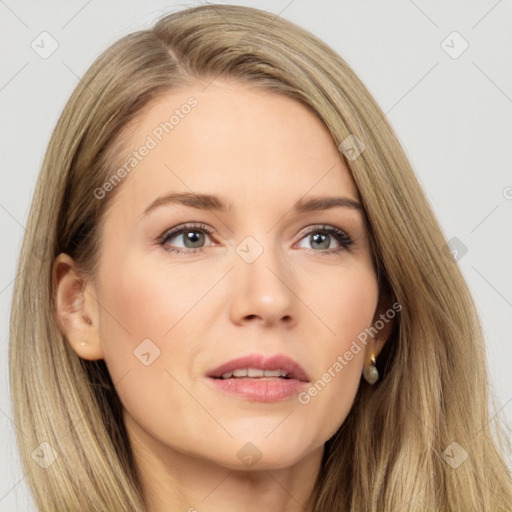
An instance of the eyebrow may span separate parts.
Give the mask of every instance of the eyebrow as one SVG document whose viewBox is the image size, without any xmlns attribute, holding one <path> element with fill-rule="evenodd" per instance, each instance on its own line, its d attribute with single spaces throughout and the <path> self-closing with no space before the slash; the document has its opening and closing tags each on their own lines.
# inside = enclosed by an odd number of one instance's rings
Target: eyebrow
<svg viewBox="0 0 512 512">
<path fill-rule="evenodd" d="M 181 205 L 203 210 L 223 212 L 228 212 L 233 210 L 232 204 L 225 201 L 217 196 L 208 194 L 180 193 L 170 193 L 155 199 L 141 214 L 146 215 L 151 211 L 161 206 L 168 205 Z M 325 210 L 337 207 L 344 207 L 358 210 L 362 210 L 362 204 L 353 199 L 345 197 L 313 197 L 315 198 L 305 199 L 301 198 L 291 209 L 296 213 L 302 213 Z"/>
</svg>

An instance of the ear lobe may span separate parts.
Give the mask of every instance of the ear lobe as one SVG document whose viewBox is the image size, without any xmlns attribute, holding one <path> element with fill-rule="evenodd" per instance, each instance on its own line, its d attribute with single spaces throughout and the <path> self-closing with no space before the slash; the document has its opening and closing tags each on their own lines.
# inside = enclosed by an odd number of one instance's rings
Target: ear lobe
<svg viewBox="0 0 512 512">
<path fill-rule="evenodd" d="M 394 308 L 390 297 L 385 297 L 380 299 L 373 318 L 372 327 L 377 331 L 368 342 L 365 353 L 365 365 L 370 365 L 372 354 L 376 358 L 383 348 L 385 344 L 391 335 L 397 310 Z"/>
<path fill-rule="evenodd" d="M 98 329 L 98 306 L 95 297 L 95 291 L 92 283 L 88 283 L 80 276 L 74 261 L 69 255 L 62 253 L 57 256 L 53 264 L 52 271 L 54 290 L 55 313 L 59 328 L 72 348 L 79 357 L 90 360 L 96 360 L 104 357 Z"/>
</svg>

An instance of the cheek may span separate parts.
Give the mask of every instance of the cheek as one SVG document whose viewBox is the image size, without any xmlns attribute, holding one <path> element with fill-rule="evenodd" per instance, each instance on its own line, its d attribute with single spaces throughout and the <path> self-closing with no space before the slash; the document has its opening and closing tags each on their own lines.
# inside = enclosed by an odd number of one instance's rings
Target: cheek
<svg viewBox="0 0 512 512">
<path fill-rule="evenodd" d="M 151 266 L 134 258 L 126 258 L 106 271 L 100 272 L 98 294 L 100 319 L 99 321 L 100 337 L 103 347 L 105 361 L 109 367 L 113 380 L 120 378 L 128 371 L 139 371 L 145 362 L 156 360 L 160 356 L 166 339 L 165 335 L 178 320 L 183 308 L 180 293 L 180 283 L 170 283 L 161 280 Z"/>
<path fill-rule="evenodd" d="M 100 337 L 104 351 L 104 359 L 118 394 L 126 410 L 141 424 L 148 421 L 152 425 L 173 421 L 162 406 L 169 405 L 165 397 L 180 397 L 184 392 L 173 376 L 181 383 L 190 371 L 190 364 L 199 348 L 188 336 L 193 335 L 193 326 L 199 324 L 192 308 L 204 292 L 205 284 L 200 288 L 199 277 L 193 277 L 191 272 L 185 273 L 164 271 L 135 258 L 126 258 L 123 262 L 111 268 L 110 272 L 99 273 L 98 295 L 100 306 Z M 173 405 L 173 415 L 185 414 L 190 400 L 177 401 Z M 173 277 L 165 279 L 165 275 Z"/>
<path fill-rule="evenodd" d="M 368 334 L 367 330 L 371 326 L 378 300 L 378 289 L 375 277 L 372 272 L 362 272 L 346 278 L 345 286 L 340 286 L 336 308 L 337 314 L 333 314 L 334 329 L 336 333 L 336 352 L 332 352 L 329 367 L 342 356 L 344 368 L 338 373 L 343 374 L 344 382 L 351 378 L 357 385 L 361 373 Z"/>
<path fill-rule="evenodd" d="M 163 344 L 171 337 L 172 330 L 187 314 L 208 288 L 201 276 L 192 272 L 180 272 L 176 266 L 176 271 L 158 268 L 142 258 L 126 258 L 109 272 L 103 272 L 99 280 L 101 288 L 99 289 L 101 338 L 108 345 L 134 348 L 143 340 L 149 338 L 158 345 Z"/>
<path fill-rule="evenodd" d="M 118 390 L 122 399 L 123 389 L 127 389 L 126 398 L 135 403 L 139 394 L 169 387 L 170 376 L 165 370 L 180 378 L 184 375 L 190 375 L 193 370 L 192 364 L 201 348 L 200 342 L 204 337 L 204 323 L 208 324 L 204 317 L 205 297 L 215 284 L 218 276 L 190 269 L 180 271 L 178 266 L 170 268 L 135 255 L 124 255 L 123 261 L 118 256 L 116 265 L 104 265 L 99 274 L 98 296 L 100 304 L 100 333 L 105 359 L 114 383 L 123 379 L 123 386 Z M 140 398 L 147 401 L 147 395 Z M 128 381 L 136 383 L 132 387 Z"/>
<path fill-rule="evenodd" d="M 323 419 L 322 426 L 326 436 L 332 435 L 344 421 L 352 406 L 360 383 L 366 345 L 365 341 L 369 338 L 367 329 L 371 326 L 378 298 L 378 289 L 375 276 L 369 269 L 360 272 L 344 273 L 343 279 L 335 280 L 329 294 L 316 306 L 323 314 L 322 318 L 331 331 L 328 336 L 323 336 L 322 348 L 314 355 L 321 363 L 311 385 L 299 398 L 299 402 L 309 409 L 309 413 Z"/>
<path fill-rule="evenodd" d="M 378 300 L 378 289 L 375 275 L 370 267 L 361 265 L 360 268 L 340 271 L 324 281 L 329 284 L 327 292 L 317 293 L 312 297 L 314 310 L 318 312 L 318 316 L 324 319 L 326 329 L 330 335 L 324 337 L 333 341 L 328 345 L 342 351 L 346 344 L 350 344 L 351 340 L 371 324 Z"/>
</svg>

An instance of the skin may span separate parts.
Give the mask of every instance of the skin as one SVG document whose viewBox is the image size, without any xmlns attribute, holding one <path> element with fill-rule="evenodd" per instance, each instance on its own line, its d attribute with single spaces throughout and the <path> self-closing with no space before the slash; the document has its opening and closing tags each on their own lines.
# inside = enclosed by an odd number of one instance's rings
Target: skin
<svg viewBox="0 0 512 512">
<path fill-rule="evenodd" d="M 364 366 L 369 364 L 371 354 L 378 355 L 391 331 L 389 321 L 308 404 L 301 404 L 295 396 L 274 403 L 260 403 L 222 393 L 209 386 L 205 374 L 225 361 L 250 353 L 285 354 L 300 363 L 315 383 L 366 327 L 370 327 L 391 305 L 380 301 L 362 210 L 342 207 L 291 215 L 291 208 L 301 198 L 343 196 L 358 202 L 357 188 L 343 159 L 325 126 L 307 109 L 290 98 L 234 82 L 218 80 L 207 87 L 193 87 L 172 92 L 154 102 L 138 120 L 128 142 L 133 149 L 139 148 L 156 127 L 193 94 L 199 103 L 119 184 L 103 222 L 101 262 L 95 278 L 84 282 L 69 255 L 60 254 L 54 264 L 58 320 L 62 330 L 73 349 L 82 359 L 105 359 L 125 410 L 124 417 L 148 503 L 153 512 L 172 510 L 273 511 L 311 510 L 303 508 L 312 490 L 326 442 L 342 424 L 352 406 Z M 145 208 L 166 192 L 191 192 L 217 195 L 234 204 L 231 212 L 206 211 L 183 205 L 163 205 L 144 215 Z M 195 244 L 204 251 L 194 253 L 181 233 L 166 242 L 189 253 L 168 252 L 156 240 L 168 229 L 186 223 L 203 223 L 214 231 Z M 354 242 L 347 250 L 332 235 L 317 243 L 310 235 L 325 232 L 308 228 L 316 224 L 334 226 L 346 232 Z M 250 235 L 264 250 L 253 263 L 246 262 L 235 249 Z M 147 367 L 133 353 L 145 338 L 159 348 L 161 354 Z M 261 458 L 250 467 L 236 455 L 242 447 Z M 341 247 L 339 254 L 328 252 Z"/>
</svg>

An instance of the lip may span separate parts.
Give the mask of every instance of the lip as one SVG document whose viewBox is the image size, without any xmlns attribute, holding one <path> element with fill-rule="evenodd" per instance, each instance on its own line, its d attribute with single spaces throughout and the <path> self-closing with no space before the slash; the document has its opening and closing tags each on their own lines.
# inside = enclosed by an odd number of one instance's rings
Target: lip
<svg viewBox="0 0 512 512">
<path fill-rule="evenodd" d="M 267 356 L 260 354 L 250 354 L 229 361 L 208 372 L 207 376 L 210 383 L 217 390 L 249 400 L 261 402 L 271 402 L 283 400 L 299 393 L 310 381 L 308 376 L 302 366 L 289 357 L 282 354 Z M 255 378 L 233 378 L 225 379 L 219 378 L 224 374 L 241 368 L 255 368 L 265 370 L 285 370 L 288 378 L 265 377 Z"/>
<path fill-rule="evenodd" d="M 255 368 L 265 370 L 276 370 L 281 369 L 287 372 L 290 378 L 309 383 L 309 379 L 304 369 L 295 361 L 286 355 L 278 354 L 271 356 L 266 356 L 262 354 L 250 354 L 229 361 L 208 372 L 208 377 L 216 378 L 221 377 L 224 373 L 232 371 L 238 368 Z"/>
</svg>

